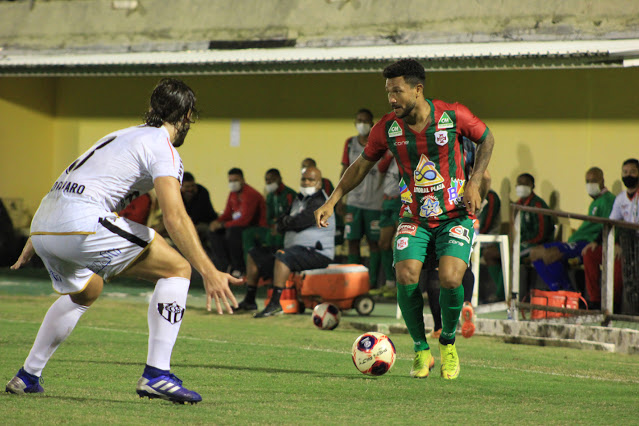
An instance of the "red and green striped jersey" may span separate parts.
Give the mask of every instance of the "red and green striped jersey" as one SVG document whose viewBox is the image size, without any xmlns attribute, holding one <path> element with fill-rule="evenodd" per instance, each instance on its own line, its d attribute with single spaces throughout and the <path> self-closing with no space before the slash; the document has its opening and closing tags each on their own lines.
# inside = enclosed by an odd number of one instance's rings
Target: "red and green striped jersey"
<svg viewBox="0 0 639 426">
<path fill-rule="evenodd" d="M 418 133 L 413 130 L 393 112 L 384 116 L 371 130 L 366 147 L 361 156 L 370 161 L 378 161 L 389 149 L 396 159 L 400 170 L 400 189 L 403 206 L 400 212 L 400 221 L 410 222 L 432 228 L 438 226 L 442 221 L 467 215 L 462 198 L 467 177 L 464 168 L 464 152 L 462 142 L 464 136 L 477 143 L 483 142 L 489 132 L 488 127 L 464 105 L 457 103 L 448 103 L 434 99 L 426 99 L 431 108 L 429 125 Z"/>
</svg>

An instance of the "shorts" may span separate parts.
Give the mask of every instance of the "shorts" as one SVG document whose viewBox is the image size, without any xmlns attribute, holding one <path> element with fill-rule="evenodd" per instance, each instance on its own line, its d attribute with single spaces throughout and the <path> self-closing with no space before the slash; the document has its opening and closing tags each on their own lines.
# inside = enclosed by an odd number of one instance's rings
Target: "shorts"
<svg viewBox="0 0 639 426">
<path fill-rule="evenodd" d="M 402 205 L 400 197 L 395 197 L 397 198 L 384 199 L 382 206 L 382 210 L 380 215 L 379 226 L 380 228 L 391 227 L 395 228 L 396 224 L 399 220 L 399 212 Z"/>
<path fill-rule="evenodd" d="M 66 235 L 56 234 L 36 234 L 31 236 L 33 247 L 47 269 L 51 278 L 54 291 L 61 294 L 74 294 L 83 291 L 93 275 L 98 273 L 106 282 L 122 272 L 138 258 L 148 247 L 155 237 L 155 231 L 145 226 L 113 214 L 100 219 L 95 233 Z"/>
<path fill-rule="evenodd" d="M 543 248 L 548 248 L 555 247 L 563 254 L 565 259 L 577 258 L 581 259 L 581 253 L 582 251 L 588 243 L 587 241 L 580 241 L 568 243 L 569 242 L 561 242 L 557 241 L 555 242 L 545 243 Z"/>
<path fill-rule="evenodd" d="M 347 240 L 359 240 L 366 234 L 368 241 L 378 241 L 380 233 L 380 210 L 370 210 L 346 205 L 346 214 L 344 218 L 345 225 L 344 232 L 344 238 Z"/>
<path fill-rule="evenodd" d="M 258 273 L 259 277 L 267 279 L 273 278 L 273 273 L 275 258 L 275 253 L 278 249 L 273 247 L 267 246 L 262 246 L 260 247 L 255 247 L 249 250 L 248 255 L 252 258 L 258 269 Z"/>
<path fill-rule="evenodd" d="M 318 252 L 315 248 L 297 245 L 282 249 L 278 249 L 274 256 L 283 263 L 293 272 L 299 272 L 304 270 L 325 268 L 333 261 L 330 258 Z"/>
<path fill-rule="evenodd" d="M 444 255 L 458 258 L 469 264 L 474 235 L 473 221 L 467 217 L 451 219 L 434 228 L 428 228 L 408 222 L 400 222 L 396 233 L 393 253 L 395 265 L 402 260 L 413 259 L 424 262 L 428 245 L 432 238 L 435 243 L 436 255 L 438 260 Z"/>
</svg>

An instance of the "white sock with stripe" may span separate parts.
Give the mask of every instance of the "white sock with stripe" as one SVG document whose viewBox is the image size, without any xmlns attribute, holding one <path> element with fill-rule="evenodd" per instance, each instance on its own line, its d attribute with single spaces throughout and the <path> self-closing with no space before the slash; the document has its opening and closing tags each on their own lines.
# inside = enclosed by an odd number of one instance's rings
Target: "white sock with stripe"
<svg viewBox="0 0 639 426">
<path fill-rule="evenodd" d="M 58 347 L 71 333 L 80 318 L 89 307 L 74 303 L 69 295 L 62 295 L 50 307 L 41 325 L 32 348 L 24 364 L 24 368 L 27 373 L 40 377 L 46 364 Z"/>
<path fill-rule="evenodd" d="M 190 280 L 179 277 L 173 277 L 158 280 L 149 305 L 148 316 L 149 335 L 147 365 L 163 370 L 170 370 L 170 363 L 173 347 L 177 338 L 184 313 Z"/>
</svg>

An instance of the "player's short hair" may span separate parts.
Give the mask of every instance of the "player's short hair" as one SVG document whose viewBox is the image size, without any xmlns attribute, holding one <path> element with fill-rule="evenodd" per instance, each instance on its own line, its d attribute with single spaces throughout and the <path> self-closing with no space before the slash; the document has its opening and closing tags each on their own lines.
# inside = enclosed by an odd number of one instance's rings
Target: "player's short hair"
<svg viewBox="0 0 639 426">
<path fill-rule="evenodd" d="M 372 111 L 366 108 L 360 108 L 357 112 L 357 114 L 367 114 L 370 118 L 372 122 L 374 118 Z"/>
<path fill-rule="evenodd" d="M 383 76 L 388 79 L 398 77 L 404 77 L 404 80 L 412 87 L 418 84 L 425 85 L 425 69 L 420 63 L 413 59 L 402 59 L 386 67 L 383 71 Z"/>
<path fill-rule="evenodd" d="M 243 178 L 244 178 L 243 173 L 243 171 L 239 168 L 234 167 L 236 168 L 232 168 L 228 171 L 228 175 L 238 175 Z"/>
<path fill-rule="evenodd" d="M 195 179 L 193 175 L 189 172 L 184 172 L 183 177 L 183 182 L 195 182 Z"/>
<path fill-rule="evenodd" d="M 265 175 L 267 175 L 271 174 L 278 178 L 281 178 L 281 175 L 279 170 L 275 168 L 271 168 L 266 171 Z"/>
<path fill-rule="evenodd" d="M 306 162 L 310 162 L 312 167 L 317 167 L 316 161 L 312 158 L 308 157 L 302 161 L 302 163 Z"/>
<path fill-rule="evenodd" d="M 518 178 L 521 177 L 529 179 L 531 182 L 534 189 L 535 186 L 535 180 L 533 176 L 531 174 L 527 173 L 523 173 L 519 175 Z"/>
<path fill-rule="evenodd" d="M 623 164 L 622 163 L 622 167 L 626 165 L 630 164 L 634 165 L 638 170 L 639 168 L 639 160 L 638 160 L 634 158 L 630 158 L 630 159 L 625 160 Z"/>
<path fill-rule="evenodd" d="M 192 119 L 197 118 L 197 111 L 195 108 L 196 98 L 192 89 L 181 80 L 173 78 L 163 78 L 157 85 L 151 94 L 149 111 L 146 112 L 144 119 L 146 125 L 154 127 L 161 127 L 165 122 L 176 125 L 186 117 L 190 110 Z"/>
</svg>

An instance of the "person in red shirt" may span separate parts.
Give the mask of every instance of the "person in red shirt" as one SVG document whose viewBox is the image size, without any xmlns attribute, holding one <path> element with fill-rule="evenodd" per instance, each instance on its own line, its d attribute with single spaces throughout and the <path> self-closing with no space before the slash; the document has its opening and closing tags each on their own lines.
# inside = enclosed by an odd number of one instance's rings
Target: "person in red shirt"
<svg viewBox="0 0 639 426">
<path fill-rule="evenodd" d="M 242 233 L 249 227 L 266 227 L 266 206 L 264 197 L 252 187 L 245 183 L 242 170 L 238 168 L 231 168 L 228 173 L 228 179 L 230 192 L 224 212 L 210 224 L 210 239 L 214 262 L 220 270 L 231 270 L 231 274 L 236 277 L 241 276 L 245 268 L 242 239 Z"/>
</svg>

